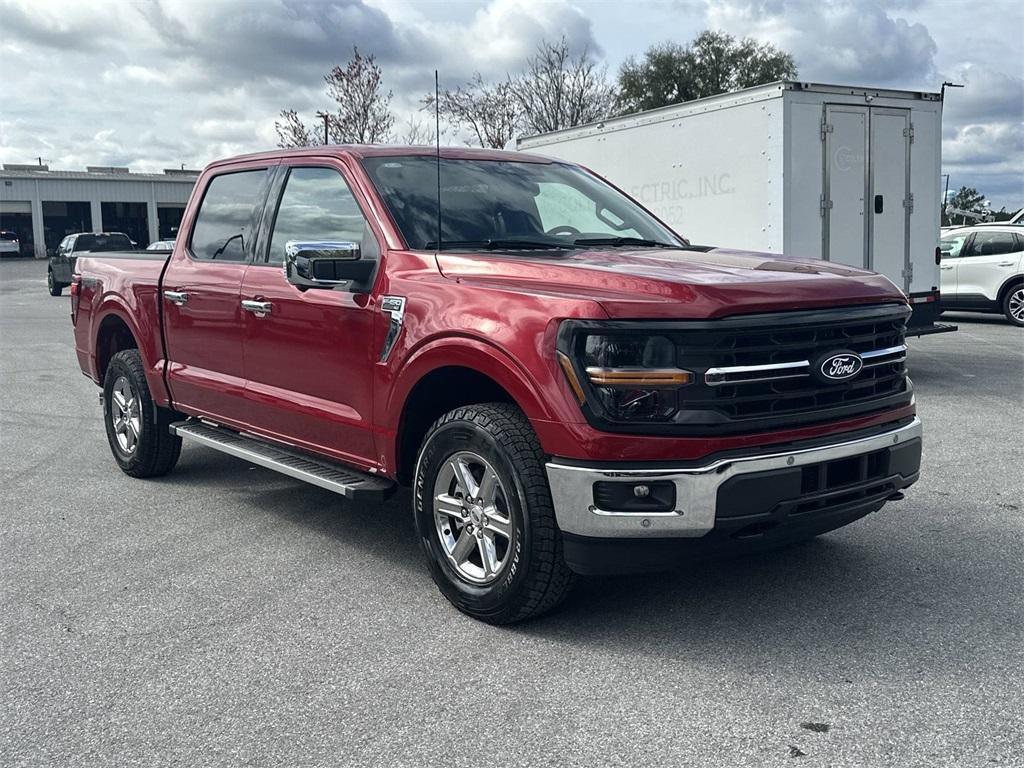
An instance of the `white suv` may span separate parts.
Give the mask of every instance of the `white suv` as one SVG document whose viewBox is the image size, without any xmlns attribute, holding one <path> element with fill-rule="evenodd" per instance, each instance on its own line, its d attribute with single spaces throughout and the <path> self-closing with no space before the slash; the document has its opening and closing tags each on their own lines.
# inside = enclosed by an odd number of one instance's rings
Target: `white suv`
<svg viewBox="0 0 1024 768">
<path fill-rule="evenodd" d="M 1003 313 L 1010 322 L 1018 326 L 1024 326 L 1024 227 L 1017 225 L 964 227 L 944 233 L 941 238 L 941 305 L 943 310 L 960 310 Z"/>
</svg>

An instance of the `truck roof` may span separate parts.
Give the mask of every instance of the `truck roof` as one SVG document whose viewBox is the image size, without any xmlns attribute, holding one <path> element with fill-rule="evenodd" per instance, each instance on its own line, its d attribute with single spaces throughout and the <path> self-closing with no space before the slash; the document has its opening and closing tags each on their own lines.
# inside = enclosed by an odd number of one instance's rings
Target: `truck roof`
<svg viewBox="0 0 1024 768">
<path fill-rule="evenodd" d="M 265 159 L 269 160 L 293 157 L 316 156 L 322 157 L 326 155 L 347 156 L 357 158 L 418 155 L 434 157 L 438 150 L 433 146 L 394 145 L 373 145 L 339 144 L 287 149 L 280 149 L 230 157 L 211 162 L 208 167 L 213 167 L 238 162 Z M 442 158 L 520 162 L 547 164 L 559 162 L 550 158 L 521 152 L 467 147 L 441 147 L 439 151 Z"/>
</svg>

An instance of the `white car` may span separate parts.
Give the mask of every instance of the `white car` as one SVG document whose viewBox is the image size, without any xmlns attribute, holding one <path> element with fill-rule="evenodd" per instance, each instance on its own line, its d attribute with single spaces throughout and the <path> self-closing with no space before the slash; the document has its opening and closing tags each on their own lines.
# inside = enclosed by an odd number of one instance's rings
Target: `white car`
<svg viewBox="0 0 1024 768">
<path fill-rule="evenodd" d="M 943 233 L 940 243 L 941 259 L 941 305 L 943 310 L 959 310 L 1003 313 L 1012 324 L 1024 327 L 1024 226 L 1011 224 L 1000 226 L 970 226 Z"/>
<path fill-rule="evenodd" d="M 20 244 L 18 236 L 15 232 L 6 230 L 0 230 L 0 255 L 12 255 L 16 256 L 20 255 Z"/>
</svg>

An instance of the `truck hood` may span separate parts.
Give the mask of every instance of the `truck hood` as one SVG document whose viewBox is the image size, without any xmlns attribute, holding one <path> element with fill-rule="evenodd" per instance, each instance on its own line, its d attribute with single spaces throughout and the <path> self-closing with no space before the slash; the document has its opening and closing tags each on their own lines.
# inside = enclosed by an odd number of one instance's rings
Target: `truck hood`
<svg viewBox="0 0 1024 768">
<path fill-rule="evenodd" d="M 598 302 L 611 318 L 709 318 L 738 314 L 860 304 L 906 302 L 904 294 L 889 279 L 869 271 L 821 261 L 789 258 L 776 254 L 724 249 L 690 250 L 645 248 L 526 252 L 516 254 L 444 252 L 437 255 L 439 269 L 448 278 L 505 289 L 548 293 L 561 296 L 585 298 Z"/>
</svg>

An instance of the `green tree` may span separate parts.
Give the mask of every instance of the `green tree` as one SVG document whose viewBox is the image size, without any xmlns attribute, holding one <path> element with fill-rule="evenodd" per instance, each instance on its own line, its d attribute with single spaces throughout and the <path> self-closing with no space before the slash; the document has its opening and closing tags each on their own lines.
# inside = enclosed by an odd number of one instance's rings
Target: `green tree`
<svg viewBox="0 0 1024 768">
<path fill-rule="evenodd" d="M 990 212 L 986 204 L 986 197 L 978 192 L 977 188 L 962 186 L 957 192 L 950 197 L 943 211 L 942 220 L 942 225 L 946 226 L 955 223 L 971 223 L 983 219 L 955 212 L 964 212 L 985 215 Z"/>
<path fill-rule="evenodd" d="M 652 46 L 638 59 L 632 56 L 623 63 L 618 76 L 618 109 L 623 113 L 650 109 L 737 90 L 779 80 L 795 78 L 798 73 L 793 57 L 769 44 L 757 42 L 751 39 L 738 40 L 723 32 L 705 30 L 686 46 L 670 42 Z"/>
</svg>

